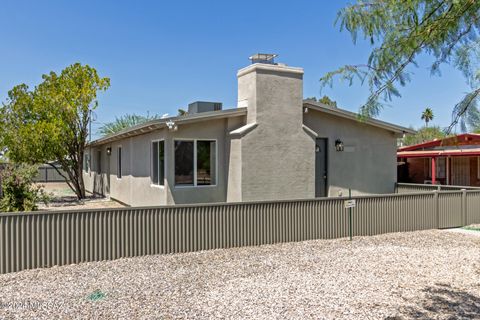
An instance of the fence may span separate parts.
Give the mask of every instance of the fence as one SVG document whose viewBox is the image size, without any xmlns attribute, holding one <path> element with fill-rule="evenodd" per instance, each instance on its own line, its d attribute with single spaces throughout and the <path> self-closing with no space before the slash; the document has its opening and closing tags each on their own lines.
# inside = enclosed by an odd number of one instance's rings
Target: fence
<svg viewBox="0 0 480 320">
<path fill-rule="evenodd" d="M 0 214 L 0 273 L 14 272 L 19 270 L 92 261 L 97 261 L 152 254 L 161 254 L 307 240 L 348 237 L 348 221 L 343 198 L 323 198 L 310 200 L 218 204 L 133 208 L 107 209 L 97 210 Z M 353 236 L 372 235 L 384 233 L 453 227 L 480 222 L 480 191 L 443 191 L 355 197 L 357 203 L 353 213 Z"/>
<path fill-rule="evenodd" d="M 35 176 L 34 181 L 39 182 L 64 182 L 65 178 L 60 175 L 58 171 L 54 168 L 49 165 L 41 165 L 38 169 L 38 173 L 36 177 Z M 62 169 L 58 168 L 60 172 L 66 176 L 67 176 L 65 172 Z"/>
<path fill-rule="evenodd" d="M 396 183 L 396 193 L 410 193 L 430 191 L 452 191 L 465 189 L 466 190 L 480 190 L 480 187 L 463 186 L 445 185 L 418 184 L 408 183 Z"/>
</svg>

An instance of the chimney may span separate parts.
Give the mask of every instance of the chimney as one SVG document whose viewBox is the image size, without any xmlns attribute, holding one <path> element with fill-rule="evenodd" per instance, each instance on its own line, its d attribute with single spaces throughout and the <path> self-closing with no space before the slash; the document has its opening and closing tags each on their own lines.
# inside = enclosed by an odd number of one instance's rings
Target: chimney
<svg viewBox="0 0 480 320">
<path fill-rule="evenodd" d="M 303 95 L 303 69 L 274 63 L 275 54 L 257 54 L 250 57 L 252 64 L 238 71 L 237 75 L 238 81 L 238 107 L 247 107 L 248 112 L 247 119 L 247 123 L 267 124 L 281 129 L 286 127 L 271 121 L 282 121 L 282 123 L 301 128 L 303 121 L 302 107 Z"/>
</svg>

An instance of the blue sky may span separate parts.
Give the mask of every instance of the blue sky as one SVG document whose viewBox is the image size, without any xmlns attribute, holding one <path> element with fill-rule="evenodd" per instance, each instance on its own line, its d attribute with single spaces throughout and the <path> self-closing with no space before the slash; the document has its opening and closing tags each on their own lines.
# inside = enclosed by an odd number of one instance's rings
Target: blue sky
<svg viewBox="0 0 480 320">
<path fill-rule="evenodd" d="M 237 92 L 236 71 L 249 64 L 248 56 L 257 52 L 278 53 L 277 61 L 304 68 L 304 97 L 320 96 L 319 78 L 326 72 L 343 65 L 365 62 L 369 52 L 368 43 L 353 44 L 348 33 L 342 32 L 334 24 L 336 13 L 347 1 L 318 1 L 298 0 L 294 2 L 264 1 L 80 1 L 2 1 L 0 16 L 0 100 L 5 101 L 8 90 L 18 83 L 25 83 L 32 87 L 41 81 L 41 75 L 52 70 L 59 72 L 70 63 L 79 62 L 94 66 L 100 74 L 111 78 L 111 88 L 100 96 L 96 127 L 126 113 L 149 114 L 176 114 L 176 110 L 196 100 L 222 101 L 225 109 L 236 106 Z M 420 67 L 412 69 L 415 74 L 412 82 L 402 89 L 402 97 L 394 100 L 380 115 L 380 119 L 406 126 L 421 127 L 420 113 L 426 106 L 432 107 L 435 114 L 434 125 L 449 126 L 452 107 L 468 89 L 460 73 L 449 67 L 442 67 L 442 77 L 431 77 L 428 70 L 429 57 L 423 56 L 419 58 Z M 334 88 L 326 88 L 322 92 L 337 101 L 341 107 L 355 112 L 368 95 L 367 87 L 335 83 Z"/>
</svg>

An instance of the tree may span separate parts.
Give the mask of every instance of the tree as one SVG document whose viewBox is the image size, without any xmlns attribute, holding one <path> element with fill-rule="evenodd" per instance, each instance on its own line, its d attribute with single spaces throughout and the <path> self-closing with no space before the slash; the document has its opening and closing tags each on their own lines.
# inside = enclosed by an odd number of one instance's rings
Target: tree
<svg viewBox="0 0 480 320">
<path fill-rule="evenodd" d="M 463 132 L 468 126 L 475 127 L 480 118 L 477 106 L 480 94 L 480 71 L 477 66 L 480 61 L 480 1 L 470 0 L 457 1 L 433 0 L 410 0 L 406 1 L 390 0 L 372 0 L 368 1 L 358 0 L 355 4 L 349 5 L 338 12 L 336 23 L 340 23 L 340 30 L 348 30 L 355 44 L 359 34 L 369 41 L 373 47 L 367 62 L 363 64 L 347 65 L 326 74 L 321 79 L 322 86 L 331 85 L 333 78 L 338 77 L 351 83 L 356 79 L 368 84 L 370 93 L 366 101 L 360 108 L 360 114 L 365 117 L 378 115 L 384 104 L 400 96 L 399 87 L 410 81 L 410 74 L 408 67 L 417 65 L 416 58 L 423 53 L 433 56 L 431 68 L 432 74 L 440 75 L 440 65 L 450 64 L 462 72 L 471 90 L 453 108 L 453 121 L 447 129 L 448 133 L 459 122 Z"/>
<path fill-rule="evenodd" d="M 65 177 L 69 186 L 75 193 L 79 199 L 85 198 L 85 189 L 82 172 L 84 160 L 84 152 L 87 141 L 89 124 L 92 110 L 97 108 L 97 92 L 106 90 L 110 84 L 109 78 L 100 78 L 95 69 L 87 65 L 76 63 L 67 67 L 59 75 L 52 71 L 43 77 L 43 82 L 30 91 L 27 85 L 23 84 L 18 85 L 8 92 L 8 99 L 0 109 L 0 119 L 3 125 L 0 134 L 0 145 L 10 160 L 16 163 L 51 163 L 57 161 L 66 173 Z"/>
<path fill-rule="evenodd" d="M 178 116 L 185 116 L 189 114 L 188 111 L 185 110 L 181 108 L 179 109 L 178 110 Z"/>
<path fill-rule="evenodd" d="M 403 139 L 403 145 L 407 146 L 412 145 L 413 145 L 436 139 L 440 139 L 444 138 L 448 135 L 447 134 L 437 126 L 434 126 L 430 127 L 424 127 L 420 129 L 413 135 L 406 135 Z"/>
<path fill-rule="evenodd" d="M 115 117 L 115 121 L 107 123 L 103 125 L 98 129 L 98 133 L 103 136 L 116 133 L 139 124 L 152 120 L 157 119 L 159 115 L 148 116 L 143 116 L 135 114 L 127 114 L 120 117 Z"/>
<path fill-rule="evenodd" d="M 5 164 L 3 169 L 0 173 L 0 178 L 2 194 L 0 196 L 0 212 L 34 211 L 37 210 L 37 203 L 40 202 L 47 204 L 49 200 L 49 197 L 40 185 L 35 185 L 34 180 L 35 177 L 38 173 L 38 167 L 23 164 L 19 165 L 13 164 Z"/>
<path fill-rule="evenodd" d="M 323 97 L 317 100 L 317 98 L 315 97 L 310 97 L 305 99 L 308 100 L 312 100 L 316 102 L 318 101 L 319 102 L 336 108 L 337 106 L 337 102 L 331 99 L 328 96 L 324 95 Z"/>
<path fill-rule="evenodd" d="M 428 108 L 427 108 L 422 112 L 421 119 L 425 121 L 425 126 L 428 127 L 428 123 L 432 120 L 433 120 L 434 116 L 432 109 Z"/>
</svg>

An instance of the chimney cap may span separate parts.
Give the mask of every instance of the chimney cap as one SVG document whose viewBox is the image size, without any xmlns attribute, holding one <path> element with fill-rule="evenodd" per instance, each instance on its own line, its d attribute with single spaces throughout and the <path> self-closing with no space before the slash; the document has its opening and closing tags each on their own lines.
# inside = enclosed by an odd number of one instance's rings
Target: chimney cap
<svg viewBox="0 0 480 320">
<path fill-rule="evenodd" d="M 275 64 L 274 59 L 274 58 L 278 56 L 277 54 L 257 53 L 249 57 L 250 61 L 251 59 L 252 64 L 257 63 L 271 64 Z"/>
</svg>

